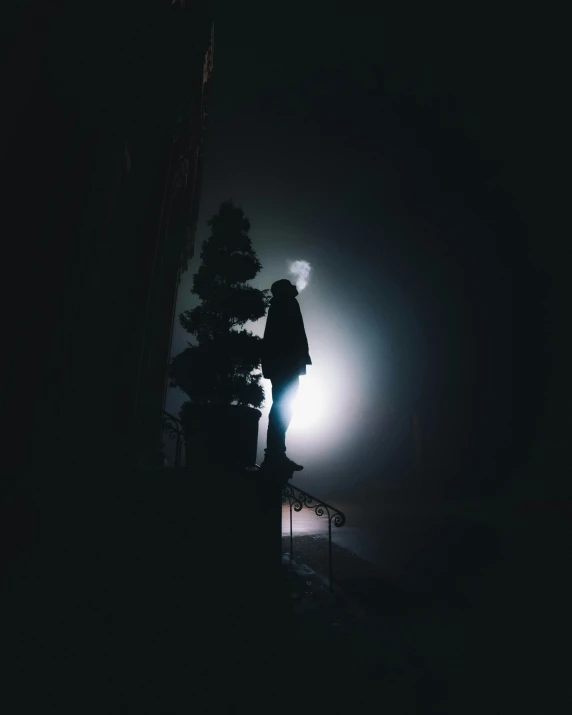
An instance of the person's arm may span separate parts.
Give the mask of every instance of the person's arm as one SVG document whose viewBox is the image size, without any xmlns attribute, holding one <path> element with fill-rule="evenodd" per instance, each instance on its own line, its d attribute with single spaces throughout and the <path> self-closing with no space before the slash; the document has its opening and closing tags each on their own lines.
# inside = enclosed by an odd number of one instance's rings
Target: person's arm
<svg viewBox="0 0 572 715">
<path fill-rule="evenodd" d="M 309 348 L 303 319 L 300 307 L 296 300 L 297 315 L 296 318 L 298 338 L 297 339 L 299 347 L 299 353 L 304 366 L 313 364 L 312 363 L 309 353 Z"/>
</svg>

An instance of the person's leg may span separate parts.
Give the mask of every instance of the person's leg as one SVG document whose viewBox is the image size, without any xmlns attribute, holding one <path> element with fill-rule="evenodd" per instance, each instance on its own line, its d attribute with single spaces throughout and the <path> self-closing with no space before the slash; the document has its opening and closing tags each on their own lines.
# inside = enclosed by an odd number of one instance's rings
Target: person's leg
<svg viewBox="0 0 572 715">
<path fill-rule="evenodd" d="M 281 402 L 281 422 L 284 434 L 284 450 L 285 448 L 285 436 L 293 416 L 294 402 L 298 392 L 299 386 L 299 376 L 297 375 L 289 379 L 284 389 L 284 396 Z"/>
<path fill-rule="evenodd" d="M 286 444 L 285 442 L 286 432 L 291 421 L 293 412 L 293 402 L 298 390 L 299 382 L 299 376 L 281 378 L 272 380 L 272 406 L 270 410 L 267 437 L 267 445 L 266 454 L 272 456 L 277 456 L 284 455 L 286 451 Z"/>
</svg>

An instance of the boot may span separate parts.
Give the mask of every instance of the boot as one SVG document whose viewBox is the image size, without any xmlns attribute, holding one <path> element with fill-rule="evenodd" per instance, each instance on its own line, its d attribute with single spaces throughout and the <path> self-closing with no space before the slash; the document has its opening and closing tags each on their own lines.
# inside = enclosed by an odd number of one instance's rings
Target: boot
<svg viewBox="0 0 572 715">
<path fill-rule="evenodd" d="M 261 467 L 275 468 L 286 471 L 299 471 L 303 470 L 303 466 L 296 463 L 287 457 L 285 453 L 269 454 L 267 448 L 265 451 L 265 457 Z"/>
</svg>

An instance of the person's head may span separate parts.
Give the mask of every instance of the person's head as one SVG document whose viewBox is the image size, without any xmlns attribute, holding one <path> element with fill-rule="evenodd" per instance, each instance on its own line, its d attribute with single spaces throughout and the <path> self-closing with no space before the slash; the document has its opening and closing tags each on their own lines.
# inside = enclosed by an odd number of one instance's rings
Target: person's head
<svg viewBox="0 0 572 715">
<path fill-rule="evenodd" d="M 298 295 L 298 291 L 295 285 L 292 284 L 289 280 L 285 279 L 281 279 L 273 283 L 271 287 L 271 292 L 274 298 L 294 298 Z"/>
</svg>

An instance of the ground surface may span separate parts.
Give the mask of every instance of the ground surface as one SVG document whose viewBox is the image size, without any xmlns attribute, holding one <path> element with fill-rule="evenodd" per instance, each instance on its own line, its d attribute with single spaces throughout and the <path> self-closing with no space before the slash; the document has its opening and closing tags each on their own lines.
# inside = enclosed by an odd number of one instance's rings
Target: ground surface
<svg viewBox="0 0 572 715">
<path fill-rule="evenodd" d="M 379 559 L 375 564 L 336 544 L 332 549 L 339 599 L 347 602 L 371 636 L 363 641 L 359 627 L 351 639 L 354 653 L 363 651 L 363 674 L 376 663 L 380 673 L 390 668 L 389 683 L 401 683 L 394 692 L 385 686 L 379 691 L 398 699 L 398 692 L 403 692 L 405 712 L 493 713 L 532 706 L 558 711 L 570 699 L 566 690 L 567 644 L 572 634 L 570 612 L 572 589 L 566 565 L 571 534 L 570 521 L 554 518 L 520 519 L 494 511 L 473 510 L 469 519 L 464 511 L 447 508 L 422 515 L 411 510 L 389 510 L 382 531 L 387 540 L 384 548 L 377 544 Z M 312 534 L 306 519 L 293 541 L 295 559 L 325 576 L 327 572 L 327 541 L 322 524 Z M 288 535 L 282 540 L 285 552 L 291 549 Z"/>
<path fill-rule="evenodd" d="M 569 575 L 570 521 L 554 517 L 519 519 L 499 511 L 446 508 L 373 508 L 360 523 L 357 510 L 348 510 L 347 542 L 334 544 L 335 595 L 325 587 L 327 546 L 324 525 L 303 515 L 293 536 L 295 565 L 271 576 L 265 564 L 253 556 L 237 536 L 236 521 L 213 508 L 192 512 L 193 500 L 163 489 L 137 501 L 130 493 L 123 504 L 105 490 L 100 503 L 92 493 L 73 517 L 55 503 L 42 511 L 33 545 L 25 548 L 4 576 L 0 614 L 1 646 L 6 665 L 3 671 L 3 712 L 115 713 L 315 712 L 370 712 L 372 708 L 391 713 L 499 713 L 535 710 L 549 712 L 569 712 L 568 674 L 572 585 Z M 368 546 L 376 558 L 371 560 L 347 546 Z M 290 539 L 284 538 L 283 551 L 290 551 Z"/>
</svg>

